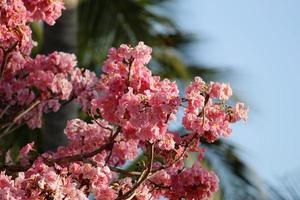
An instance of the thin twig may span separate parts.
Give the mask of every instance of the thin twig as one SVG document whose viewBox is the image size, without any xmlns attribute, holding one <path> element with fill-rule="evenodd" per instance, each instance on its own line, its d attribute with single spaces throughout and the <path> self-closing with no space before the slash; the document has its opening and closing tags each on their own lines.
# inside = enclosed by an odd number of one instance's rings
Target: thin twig
<svg viewBox="0 0 300 200">
<path fill-rule="evenodd" d="M 88 158 L 92 157 L 97 154 L 100 153 L 108 148 L 110 148 L 113 143 L 115 142 L 115 138 L 117 137 L 121 130 L 121 127 L 118 127 L 116 131 L 108 141 L 108 142 L 103 145 L 97 149 L 91 152 L 83 154 L 78 154 L 71 156 L 67 156 L 55 159 L 49 159 L 45 158 L 45 163 L 48 165 L 52 166 L 55 164 L 63 164 L 69 162 L 73 162 L 80 161 L 87 162 L 93 164 L 91 160 L 88 160 Z M 0 165 L 0 169 L 2 169 L 2 168 L 10 172 L 15 172 L 24 171 L 28 170 L 31 166 L 32 165 L 21 166 L 23 165 Z M 133 174 L 135 174 L 134 171 Z M 115 169 L 117 168 L 112 168 Z M 119 172 L 121 171 L 120 169 Z"/>
<path fill-rule="evenodd" d="M 169 164 L 165 166 L 162 166 L 154 171 L 149 177 L 152 177 L 160 171 L 163 170 L 167 169 L 171 167 L 179 161 L 181 160 L 188 150 L 189 146 L 190 147 L 194 140 L 197 136 L 197 135 L 195 132 L 194 135 L 189 141 L 186 145 L 183 151 L 174 161 Z"/>
<path fill-rule="evenodd" d="M 148 150 L 149 156 L 149 160 L 148 165 L 145 170 L 141 173 L 141 175 L 138 179 L 138 181 L 134 184 L 130 190 L 123 195 L 118 197 L 116 200 L 131 200 L 136 194 L 136 189 L 145 181 L 146 181 L 152 170 L 154 159 L 154 144 L 150 144 L 149 146 L 150 146 Z"/>
<path fill-rule="evenodd" d="M 18 44 L 18 42 L 15 42 L 13 45 L 6 50 L 3 48 L 2 47 L 3 55 L 2 62 L 0 68 L 0 78 L 2 78 L 4 74 L 5 70 L 5 68 L 10 58 L 9 57 L 10 53 L 15 49 Z"/>
<path fill-rule="evenodd" d="M 24 165 L 26 166 L 20 165 L 13 165 L 1 164 L 0 166 L 0 170 L 6 170 L 6 172 L 10 173 L 14 173 L 18 172 L 27 171 L 30 167 L 30 165 Z M 109 167 L 111 171 L 122 174 L 133 177 L 134 176 L 140 176 L 141 174 L 141 172 L 134 171 L 130 171 L 123 169 L 111 166 Z M 95 161 L 87 159 L 82 160 L 86 163 L 89 163 L 93 165 L 93 166 L 97 166 L 97 163 Z"/>
<path fill-rule="evenodd" d="M 11 127 L 13 126 L 11 126 L 9 131 L 6 132 L 1 135 L 0 134 L 0 139 L 8 135 L 18 129 L 25 124 L 20 124 L 18 125 L 13 128 Z"/>
<path fill-rule="evenodd" d="M 36 101 L 28 108 L 22 112 L 17 116 L 14 118 L 13 122 L 15 123 L 26 114 L 32 110 L 33 108 L 39 104 L 40 104 L 40 101 L 38 100 Z"/>
<path fill-rule="evenodd" d="M 104 126 L 97 121 L 99 120 L 97 120 L 92 112 L 88 112 L 88 115 L 93 118 L 94 122 L 99 126 L 102 128 L 107 130 L 111 132 L 112 133 L 113 133 L 113 129 L 108 127 Z"/>
<path fill-rule="evenodd" d="M 38 99 L 37 101 L 36 101 L 29 107 L 25 110 L 18 114 L 9 125 L 0 135 L 0 139 L 12 132 L 11 129 L 18 121 L 19 120 L 25 115 L 37 106 L 40 102 Z"/>
<path fill-rule="evenodd" d="M 158 188 L 169 189 L 171 189 L 171 186 L 167 186 L 162 184 L 158 184 L 154 182 L 149 179 L 147 181 L 151 183 L 153 185 Z"/>
<path fill-rule="evenodd" d="M 106 159 L 105 164 L 106 165 L 107 165 L 112 155 L 114 144 L 113 142 L 112 145 L 112 146 L 110 150 L 109 154 Z"/>
<path fill-rule="evenodd" d="M 134 60 L 134 59 L 135 58 L 131 57 L 128 62 L 129 67 L 128 72 L 127 87 L 131 86 L 130 85 L 131 79 L 131 71 L 133 66 Z"/>
<path fill-rule="evenodd" d="M 115 142 L 115 138 L 117 137 L 121 130 L 121 127 L 118 127 L 115 133 L 109 138 L 108 142 L 103 145 L 97 149 L 91 152 L 69 156 L 59 158 L 52 160 L 47 160 L 50 162 L 59 164 L 63 164 L 69 162 L 81 161 L 88 158 L 95 156 L 95 155 L 100 153 L 105 150 L 106 150 L 111 147 L 114 142 Z"/>
<path fill-rule="evenodd" d="M 110 169 L 112 171 L 122 174 L 129 176 L 140 176 L 141 174 L 141 172 L 134 171 L 130 171 L 115 167 L 111 166 Z"/>
<path fill-rule="evenodd" d="M 6 112 L 10 107 L 12 105 L 8 104 L 3 110 L 0 115 L 0 119 L 3 117 Z"/>
</svg>

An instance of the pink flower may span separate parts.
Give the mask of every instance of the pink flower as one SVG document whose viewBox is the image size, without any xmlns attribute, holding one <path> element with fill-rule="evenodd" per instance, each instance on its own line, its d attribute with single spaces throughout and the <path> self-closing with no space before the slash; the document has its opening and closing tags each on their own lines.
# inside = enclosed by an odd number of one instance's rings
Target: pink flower
<svg viewBox="0 0 300 200">
<path fill-rule="evenodd" d="M 210 85 L 210 91 L 209 93 L 210 97 L 215 98 L 217 98 L 221 100 L 228 100 L 232 95 L 232 90 L 230 86 L 230 85 L 222 83 L 215 82 L 211 82 Z"/>
<path fill-rule="evenodd" d="M 139 42 L 137 46 L 133 49 L 132 54 L 133 57 L 143 64 L 148 64 L 151 58 L 151 54 L 152 50 L 149 46 L 145 45 L 144 42 Z"/>
<path fill-rule="evenodd" d="M 161 149 L 166 150 L 171 150 L 175 148 L 175 142 L 173 138 L 174 138 L 174 135 L 170 133 L 167 133 L 163 136 L 162 141 L 161 139 L 158 143 L 158 147 Z"/>
<path fill-rule="evenodd" d="M 231 111 L 231 107 L 226 105 L 226 101 L 232 96 L 232 91 L 229 85 L 222 83 L 212 82 L 208 85 L 200 78 L 196 77 L 194 82 L 189 85 L 186 90 L 187 107 L 184 114 L 182 122 L 186 129 L 190 130 L 197 133 L 201 137 L 205 138 L 209 142 L 214 142 L 222 136 L 229 136 L 232 131 L 230 127 L 230 123 L 233 123 L 241 119 L 245 119 L 247 111 L 243 104 L 237 104 L 235 109 L 233 109 L 233 115 Z M 218 101 L 221 100 L 222 102 Z"/>
<path fill-rule="evenodd" d="M 137 157 L 139 150 L 138 152 L 138 147 L 139 141 L 137 140 L 130 140 L 126 141 L 121 141 L 116 143 L 114 148 L 113 150 L 112 159 L 114 163 L 116 163 L 121 164 L 119 165 L 125 164 L 126 161 L 129 161 L 134 159 Z"/>
<path fill-rule="evenodd" d="M 242 120 L 246 121 L 248 117 L 248 113 L 249 109 L 246 107 L 244 103 L 241 103 L 239 102 L 235 105 L 234 110 L 234 117 L 233 117 L 235 121 L 238 120 L 242 119 Z"/>
<path fill-rule="evenodd" d="M 53 93 L 59 94 L 63 95 L 61 97 L 62 100 L 68 100 L 72 91 L 72 85 L 65 76 L 66 75 L 61 74 L 57 74 L 53 79 L 53 81 L 51 85 L 51 89 Z"/>
<path fill-rule="evenodd" d="M 33 20 L 43 20 L 49 24 L 49 25 L 53 25 L 55 22 L 55 21 L 61 14 L 62 9 L 64 9 L 63 2 L 62 0 L 55 0 L 51 1 L 47 0 L 33 0 L 35 1 L 29 0 L 23 0 L 24 4 L 29 12 L 28 13 L 29 18 Z"/>
<path fill-rule="evenodd" d="M 25 191 L 17 187 L 17 186 L 13 180 L 8 176 L 6 176 L 4 172 L 0 172 L 0 199 L 7 200 L 20 200 L 25 199 Z"/>
<path fill-rule="evenodd" d="M 28 144 L 21 148 L 20 151 L 19 151 L 22 157 L 27 157 L 29 152 L 34 150 L 33 145 L 34 147 L 34 142 L 32 142 Z"/>
<path fill-rule="evenodd" d="M 172 177 L 172 191 L 169 195 L 174 199 L 174 198 L 179 199 L 183 198 L 188 199 L 192 199 L 207 200 L 211 198 L 214 193 L 218 190 L 218 185 L 219 181 L 216 175 L 212 172 L 210 172 L 196 165 L 195 165 L 191 168 L 189 168 L 185 170 L 181 173 Z"/>
</svg>

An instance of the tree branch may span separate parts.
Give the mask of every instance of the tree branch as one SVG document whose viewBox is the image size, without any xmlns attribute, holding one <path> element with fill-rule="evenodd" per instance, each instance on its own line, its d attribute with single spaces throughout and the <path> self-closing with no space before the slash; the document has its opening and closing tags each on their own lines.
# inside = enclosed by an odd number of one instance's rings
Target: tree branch
<svg viewBox="0 0 300 200">
<path fill-rule="evenodd" d="M 85 159 L 95 156 L 95 155 L 100 153 L 105 150 L 109 149 L 115 141 L 116 136 L 117 137 L 121 130 L 121 127 L 119 126 L 116 131 L 110 138 L 107 143 L 106 143 L 97 149 L 91 152 L 69 156 L 64 157 L 55 159 L 53 160 L 47 160 L 53 163 L 62 164 L 70 162 L 81 161 L 82 161 Z"/>
<path fill-rule="evenodd" d="M 149 152 L 149 160 L 148 165 L 144 171 L 143 171 L 138 179 L 138 181 L 134 184 L 130 190 L 123 195 L 119 196 L 116 200 L 131 200 L 136 194 L 136 190 L 143 182 L 147 180 L 148 177 L 151 173 L 153 165 L 154 159 L 154 143 L 149 145 L 148 154 Z"/>
</svg>

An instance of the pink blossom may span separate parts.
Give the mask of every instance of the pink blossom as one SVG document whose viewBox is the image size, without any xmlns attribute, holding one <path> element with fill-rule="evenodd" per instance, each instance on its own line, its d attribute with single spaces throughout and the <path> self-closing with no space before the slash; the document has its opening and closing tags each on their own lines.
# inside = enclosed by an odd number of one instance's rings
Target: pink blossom
<svg viewBox="0 0 300 200">
<path fill-rule="evenodd" d="M 243 105 L 237 104 L 236 108 L 233 111 L 234 114 L 228 111 L 232 108 L 226 105 L 226 101 L 232 96 L 232 91 L 229 85 L 227 84 L 212 82 L 208 85 L 200 78 L 195 78 L 195 81 L 190 84 L 186 89 L 187 105 L 184 116 L 182 122 L 186 129 L 190 130 L 197 133 L 201 137 L 205 138 L 209 142 L 213 142 L 222 136 L 229 136 L 232 131 L 230 127 L 230 124 L 235 122 L 246 117 L 246 111 Z M 220 104 L 219 100 L 223 101 Z"/>
<path fill-rule="evenodd" d="M 188 109 L 192 111 L 193 110 L 197 111 L 198 109 L 202 109 L 204 105 L 205 97 L 204 99 L 203 93 L 205 92 L 206 86 L 204 81 L 199 77 L 195 77 L 194 82 L 193 82 L 188 86 L 187 87 L 185 93 L 188 100 Z"/>
<path fill-rule="evenodd" d="M 248 117 L 248 113 L 249 109 L 246 107 L 244 103 L 241 103 L 239 102 L 235 105 L 234 110 L 234 115 L 233 120 L 236 121 L 241 119 L 245 121 L 246 121 Z"/>
<path fill-rule="evenodd" d="M 232 91 L 231 87 L 227 84 L 215 82 L 211 82 L 210 85 L 210 91 L 209 93 L 210 97 L 215 98 L 217 98 L 221 100 L 228 100 L 232 95 Z"/>
<path fill-rule="evenodd" d="M 83 73 L 79 68 L 74 68 L 71 73 L 71 81 L 73 85 L 73 92 L 75 97 L 77 97 L 76 100 L 82 107 L 83 110 L 86 111 L 91 109 L 91 101 L 97 97 L 98 97 L 98 95 L 97 84 L 98 80 L 94 72 L 87 70 L 86 69 Z"/>
<path fill-rule="evenodd" d="M 137 189 L 137 193 L 136 198 L 138 200 L 148 200 L 153 199 L 152 196 L 152 194 L 150 192 L 150 188 L 147 187 L 147 185 L 145 185 L 141 186 L 141 187 Z"/>
<path fill-rule="evenodd" d="M 55 22 L 55 21 L 61 14 L 62 9 L 64 9 L 63 2 L 62 0 L 55 0 L 51 1 L 47 0 L 34 0 L 36 1 L 28 0 L 23 0 L 25 6 L 28 11 L 28 15 L 30 19 L 35 20 L 43 20 L 49 24 L 49 25 L 53 25 Z"/>
<path fill-rule="evenodd" d="M 34 147 L 34 142 L 32 142 L 28 144 L 21 148 L 19 152 L 20 152 L 21 156 L 26 157 L 27 157 L 28 153 L 33 150 L 34 150 L 33 145 Z"/>
<path fill-rule="evenodd" d="M 138 152 L 138 147 L 139 141 L 137 140 L 128 140 L 126 141 L 121 141 L 116 143 L 114 147 L 112 157 L 112 161 L 113 163 L 117 163 L 120 165 L 125 164 L 126 161 L 129 161 L 134 159 L 137 157 L 139 150 Z"/>
<path fill-rule="evenodd" d="M 0 172 L 0 199 L 7 200 L 21 200 L 25 198 L 25 192 L 19 188 L 16 187 L 15 182 L 10 178 L 12 177 L 6 176 L 4 172 Z"/>
<path fill-rule="evenodd" d="M 188 199 L 192 199 L 207 200 L 211 198 L 214 193 L 218 190 L 218 185 L 219 181 L 216 175 L 212 172 L 210 172 L 198 166 L 195 165 L 191 168 L 189 168 L 185 170 L 181 173 L 172 177 L 172 192 L 169 194 L 173 200 L 174 198 L 178 199 L 183 198 Z"/>
<path fill-rule="evenodd" d="M 144 42 L 139 42 L 137 46 L 132 50 L 132 56 L 137 59 L 138 59 L 138 62 L 141 62 L 143 64 L 148 64 L 151 58 L 151 54 L 152 50 L 149 46 L 145 45 Z"/>
<path fill-rule="evenodd" d="M 170 133 L 167 133 L 163 136 L 162 141 L 161 139 L 158 143 L 158 147 L 161 149 L 165 150 L 169 150 L 174 149 L 175 146 L 174 135 Z"/>
<path fill-rule="evenodd" d="M 61 94 L 62 95 L 61 98 L 62 100 L 66 100 L 70 98 L 69 97 L 71 93 L 72 89 L 72 85 L 63 74 L 57 74 L 53 79 L 53 81 L 51 85 L 51 89 L 53 93 Z"/>
</svg>

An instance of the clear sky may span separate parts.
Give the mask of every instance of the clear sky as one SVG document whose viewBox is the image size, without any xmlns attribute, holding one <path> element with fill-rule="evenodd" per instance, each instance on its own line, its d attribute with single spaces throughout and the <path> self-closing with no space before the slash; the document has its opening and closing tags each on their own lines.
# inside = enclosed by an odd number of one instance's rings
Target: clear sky
<svg viewBox="0 0 300 200">
<path fill-rule="evenodd" d="M 300 90 L 299 86 L 300 60 L 300 0 L 177 0 L 177 4 L 173 4 L 175 12 L 172 14 L 180 25 L 186 30 L 197 34 L 198 38 L 202 40 L 201 45 L 197 44 L 190 50 L 194 59 L 211 66 L 231 68 L 234 72 L 231 77 L 224 79 L 230 82 L 235 92 L 250 104 L 249 123 L 236 126 L 231 140 L 238 144 L 242 150 L 242 157 L 263 177 L 270 182 L 283 176 L 300 170 L 300 114 Z"/>
</svg>

